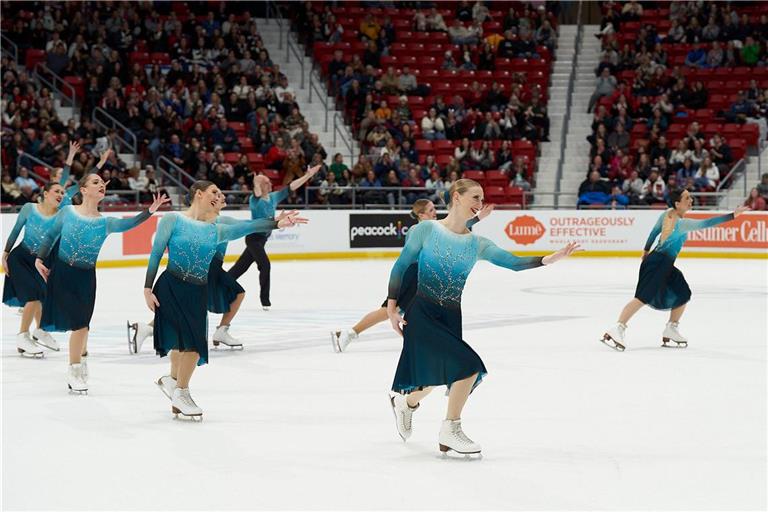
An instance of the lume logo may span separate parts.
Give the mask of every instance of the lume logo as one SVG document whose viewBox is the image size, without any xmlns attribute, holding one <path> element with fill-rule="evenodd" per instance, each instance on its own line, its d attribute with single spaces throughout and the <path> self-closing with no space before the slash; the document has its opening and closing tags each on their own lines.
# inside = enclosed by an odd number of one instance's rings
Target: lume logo
<svg viewBox="0 0 768 512">
<path fill-rule="evenodd" d="M 505 232 L 508 237 L 517 243 L 523 245 L 527 245 L 532 244 L 543 236 L 546 230 L 543 224 L 533 217 L 528 215 L 525 215 L 517 217 L 506 225 Z"/>
</svg>

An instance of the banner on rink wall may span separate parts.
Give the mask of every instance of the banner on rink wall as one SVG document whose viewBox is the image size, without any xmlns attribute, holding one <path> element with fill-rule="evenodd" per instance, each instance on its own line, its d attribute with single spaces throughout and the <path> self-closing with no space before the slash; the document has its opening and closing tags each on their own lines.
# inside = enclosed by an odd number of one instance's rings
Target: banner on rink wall
<svg viewBox="0 0 768 512">
<path fill-rule="evenodd" d="M 543 254 L 557 250 L 569 242 L 580 242 L 587 256 L 627 256 L 640 254 L 650 231 L 663 211 L 584 211 L 572 210 L 550 211 L 497 211 L 473 227 L 474 232 L 489 239 L 506 250 L 526 254 Z M 273 232 L 266 246 L 268 252 L 278 258 L 335 258 L 396 255 L 402 246 L 408 230 L 415 222 L 408 214 L 385 211 L 370 212 L 327 210 L 308 210 L 301 213 L 309 219 L 309 224 Z M 702 256 L 768 257 L 768 213 L 749 212 L 732 221 L 704 230 L 691 232 L 681 256 Z M 158 214 L 134 230 L 109 236 L 100 253 L 100 262 L 106 266 L 145 262 L 150 252 L 157 224 L 162 214 Z M 229 242 L 227 255 L 232 259 L 244 251 L 244 239 Z M 12 230 L 17 214 L 2 214 L 2 222 L 4 238 Z M 245 220 L 251 218 L 248 211 L 224 212 L 229 217 Z M 702 219 L 725 213 L 694 212 L 687 216 L 693 219 Z M 135 212 L 104 213 L 113 217 L 131 217 Z"/>
<path fill-rule="evenodd" d="M 384 214 L 378 213 L 349 213 L 349 248 L 391 248 L 396 247 L 400 248 L 404 247 L 405 236 L 410 227 L 417 223 L 409 214 L 395 213 L 388 213 Z"/>
</svg>

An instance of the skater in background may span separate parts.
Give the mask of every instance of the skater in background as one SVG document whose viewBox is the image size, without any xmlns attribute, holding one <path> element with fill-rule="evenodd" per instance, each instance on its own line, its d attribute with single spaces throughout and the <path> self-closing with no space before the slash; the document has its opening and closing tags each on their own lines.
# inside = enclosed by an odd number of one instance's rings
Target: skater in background
<svg viewBox="0 0 768 512">
<path fill-rule="evenodd" d="M 185 212 L 172 212 L 163 216 L 158 225 L 147 269 L 144 292 L 146 304 L 154 314 L 154 346 L 157 354 L 163 357 L 170 353 L 170 374 L 159 378 L 157 385 L 171 400 L 173 413 L 189 417 L 202 418 L 202 411 L 194 402 L 188 389 L 195 366 L 207 363 L 208 359 L 206 307 L 208 300 L 207 280 L 211 261 L 220 243 L 242 237 L 254 232 L 267 233 L 274 229 L 288 227 L 307 222 L 294 211 L 281 213 L 276 220 L 260 219 L 229 224 L 215 223 L 214 220 L 221 192 L 212 182 L 198 180 L 190 189 L 191 206 Z M 169 253 L 167 267 L 155 283 L 160 261 L 167 247 Z"/>
<path fill-rule="evenodd" d="M 42 301 L 45 295 L 45 282 L 35 267 L 36 255 L 44 235 L 53 227 L 56 216 L 72 195 L 65 194 L 64 186 L 69 178 L 71 165 L 80 148 L 78 143 L 70 142 L 64 169 L 52 176 L 52 180 L 43 187 L 42 201 L 38 204 L 28 203 L 23 206 L 17 217 L 16 222 L 8 238 L 2 258 L 2 263 L 5 274 L 3 293 L 3 303 L 9 306 L 23 308 L 20 329 L 16 339 L 18 352 L 24 355 L 43 356 L 41 346 L 56 351 L 60 350 L 58 343 L 49 333 L 41 329 Z M 24 236 L 19 246 L 13 247 L 23 228 Z M 29 329 L 34 318 L 37 328 L 30 334 Z"/>
<path fill-rule="evenodd" d="M 673 207 L 665 211 L 659 218 L 648 238 L 644 249 L 634 298 L 621 311 L 617 324 L 604 333 L 602 342 L 619 351 L 625 350 L 625 335 L 628 320 L 646 304 L 657 310 L 670 310 L 669 319 L 662 335 L 662 346 L 667 347 L 669 342 L 675 342 L 674 347 L 686 348 L 688 341 L 679 331 L 679 321 L 691 296 L 691 291 L 681 271 L 673 265 L 687 239 L 688 233 L 692 231 L 709 228 L 734 219 L 750 208 L 739 206 L 733 213 L 702 220 L 683 219 L 684 215 L 692 208 L 693 200 L 689 192 L 684 189 L 670 193 L 670 201 Z M 651 249 L 658 236 L 658 243 Z"/>
<path fill-rule="evenodd" d="M 208 290 L 208 297 L 207 310 L 212 313 L 223 314 L 222 318 L 212 338 L 214 347 L 223 344 L 231 348 L 242 348 L 242 343 L 229 334 L 229 328 L 242 303 L 245 294 L 244 289 L 222 268 L 228 242 L 223 240 L 217 247 L 209 267 L 207 286 Z M 129 352 L 134 353 L 139 353 L 146 338 L 153 335 L 154 322 L 144 323 L 136 322 L 132 324 L 129 320 L 128 328 Z M 220 193 L 215 207 L 210 216 L 203 219 L 206 223 L 214 221 L 221 224 L 233 224 L 241 222 L 230 217 L 220 216 L 220 212 L 226 205 L 226 198 L 224 194 Z"/>
<path fill-rule="evenodd" d="M 69 369 L 67 381 L 70 390 L 78 392 L 88 392 L 88 369 L 84 357 L 87 353 L 87 340 L 95 303 L 96 281 L 95 265 L 101 248 L 109 234 L 130 230 L 145 221 L 163 205 L 171 201 L 165 196 L 156 195 L 150 208 L 130 219 L 103 217 L 97 208 L 105 196 L 106 184 L 98 174 L 88 174 L 79 181 L 79 191 L 82 197 L 82 204 L 75 206 L 70 205 L 63 208 L 41 242 L 35 263 L 36 268 L 47 284 L 42 310 L 41 327 L 47 331 L 71 331 L 69 346 Z M 47 266 L 46 261 L 58 240 L 58 249 Z"/>
<path fill-rule="evenodd" d="M 313 177 L 320 170 L 321 164 L 307 169 L 303 176 L 294 180 L 287 186 L 276 192 L 272 192 L 272 185 L 269 178 L 263 175 L 253 176 L 253 193 L 249 200 L 252 219 L 274 219 L 276 206 L 288 197 L 291 191 L 297 190 Z M 265 249 L 265 245 L 268 239 L 268 234 L 254 233 L 245 237 L 246 249 L 228 272 L 237 281 L 249 268 L 255 262 L 259 271 L 260 293 L 260 299 L 263 309 L 267 310 L 271 307 L 270 294 L 270 280 L 271 264 Z"/>
<path fill-rule="evenodd" d="M 467 228 L 467 222 L 483 208 L 483 188 L 473 180 L 459 179 L 450 187 L 451 205 L 447 218 L 439 221 L 424 221 L 411 228 L 404 248 L 390 275 L 387 311 L 393 327 L 403 338 L 403 347 L 392 387 L 391 401 L 399 434 L 405 440 L 410 437 L 412 430 L 412 415 L 421 401 L 435 386 L 446 385 L 450 391 L 447 412 L 439 433 L 439 445 L 442 452 L 452 451 L 464 454 L 480 453 L 481 447 L 464 434 L 461 423 L 461 412 L 470 393 L 487 372 L 482 360 L 462 338 L 461 297 L 466 280 L 477 260 L 483 259 L 499 266 L 517 271 L 552 264 L 578 250 L 578 244 L 569 244 L 559 251 L 544 257 L 517 257 L 498 247 L 489 240 L 471 233 Z M 405 310 L 405 320 L 398 311 L 397 302 L 404 284 L 404 276 L 408 268 L 418 261 L 417 293 Z"/>
<path fill-rule="evenodd" d="M 362 332 L 388 319 L 387 310 L 387 299 L 385 299 L 381 307 L 368 313 L 350 329 L 333 331 L 330 333 L 334 351 L 339 353 L 344 352 L 350 343 L 356 340 Z M 406 270 L 398 299 L 398 308 L 404 312 L 416 292 L 416 282 L 418 265 L 415 263 Z M 418 222 L 425 220 L 437 220 L 437 211 L 433 202 L 428 199 L 418 199 L 413 204 L 410 216 Z M 467 222 L 467 228 L 471 230 L 472 226 L 489 215 L 493 211 L 494 205 L 485 205 L 478 214 Z M 450 204 L 448 199 L 445 204 Z"/>
</svg>

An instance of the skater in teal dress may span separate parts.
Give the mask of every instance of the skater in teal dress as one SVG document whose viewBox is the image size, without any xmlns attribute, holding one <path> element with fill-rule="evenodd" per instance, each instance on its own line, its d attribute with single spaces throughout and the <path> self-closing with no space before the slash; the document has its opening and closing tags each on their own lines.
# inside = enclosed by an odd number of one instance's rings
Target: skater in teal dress
<svg viewBox="0 0 768 512">
<path fill-rule="evenodd" d="M 470 393 L 487 373 L 486 367 L 478 355 L 462 338 L 461 297 L 467 277 L 478 260 L 484 259 L 496 265 L 516 271 L 530 269 L 554 263 L 578 250 L 578 244 L 570 244 L 559 251 L 544 257 L 517 257 L 501 249 L 487 239 L 468 231 L 466 224 L 483 207 L 483 189 L 474 180 L 460 179 L 451 188 L 451 206 L 448 216 L 440 221 L 422 221 L 411 229 L 404 248 L 391 272 L 388 297 L 387 312 L 394 329 L 403 336 L 403 346 L 392 387 L 395 393 L 391 400 L 399 434 L 405 440 L 410 436 L 412 413 L 434 386 L 446 385 L 449 389 L 448 410 L 439 435 L 440 450 L 467 454 L 480 452 L 480 446 L 469 439 L 461 429 L 461 412 Z M 418 265 L 417 292 L 402 317 L 396 305 L 406 270 L 417 261 Z"/>
<path fill-rule="evenodd" d="M 57 351 L 60 350 L 57 342 L 50 334 L 41 328 L 42 301 L 45 296 L 46 286 L 45 282 L 35 267 L 35 261 L 38 250 L 44 236 L 52 227 L 57 215 L 63 206 L 69 203 L 70 194 L 65 193 L 64 186 L 69 178 L 71 165 L 79 149 L 79 144 L 75 142 L 69 144 L 69 150 L 64 169 L 43 187 L 42 203 L 27 203 L 18 214 L 16 222 L 9 235 L 3 255 L 2 262 L 5 273 L 3 292 L 3 303 L 9 306 L 23 308 L 20 330 L 17 336 L 17 350 L 24 355 L 42 356 L 41 346 Z M 14 248 L 15 243 L 23 228 L 24 234 L 21 243 Z M 34 318 L 37 328 L 30 334 L 29 329 Z"/>
<path fill-rule="evenodd" d="M 191 205 L 185 212 L 169 212 L 160 220 L 154 240 L 146 275 L 144 294 L 146 303 L 155 316 L 153 337 L 155 350 L 162 357 L 170 353 L 171 365 L 170 375 L 163 376 L 156 383 L 171 400 L 173 413 L 191 417 L 202 417 L 202 411 L 193 401 L 189 391 L 189 383 L 196 366 L 208 363 L 207 328 L 208 289 L 207 282 L 211 261 L 219 244 L 242 237 L 254 232 L 267 233 L 276 228 L 290 227 L 307 221 L 293 212 L 285 212 L 273 220 L 261 219 L 227 224 L 214 222 L 221 193 L 213 183 L 199 180 L 190 189 Z M 166 269 L 155 282 L 161 258 L 168 248 L 168 263 Z"/>
<path fill-rule="evenodd" d="M 385 299 L 380 308 L 372 311 L 363 316 L 351 329 L 331 331 L 331 340 L 334 351 L 338 353 L 344 352 L 350 343 L 356 340 L 362 332 L 388 319 L 387 310 L 387 299 Z M 398 307 L 404 311 L 416 293 L 417 283 L 418 265 L 414 263 L 406 270 L 398 299 Z M 437 220 L 437 211 L 433 202 L 428 199 L 418 199 L 413 204 L 410 216 L 418 222 L 425 220 Z M 467 228 L 471 230 L 472 226 L 489 215 L 493 210 L 494 205 L 486 205 L 478 214 L 467 222 Z"/>
<path fill-rule="evenodd" d="M 127 219 L 100 216 L 98 206 L 105 196 L 106 184 L 98 174 L 88 174 L 79 181 L 79 191 L 82 196 L 82 204 L 65 206 L 57 216 L 53 225 L 40 244 L 35 265 L 46 282 L 46 291 L 42 309 L 42 327 L 47 331 L 70 331 L 68 385 L 72 391 L 87 392 L 87 366 L 82 358 L 87 352 L 87 340 L 95 303 L 96 289 L 96 277 L 95 268 L 100 250 L 109 234 L 127 231 L 147 220 L 157 209 L 171 200 L 158 194 L 149 208 L 135 217 Z M 58 241 L 58 249 L 48 266 L 45 261 Z"/>
<path fill-rule="evenodd" d="M 673 207 L 663 213 L 659 218 L 648 237 L 643 254 L 634 298 L 625 306 L 620 315 L 617 324 L 604 333 L 602 341 L 612 348 L 621 351 L 625 350 L 625 334 L 627 323 L 645 304 L 657 310 L 670 310 L 669 320 L 662 335 L 662 345 L 685 349 L 688 341 L 679 331 L 679 321 L 691 296 L 691 291 L 681 271 L 674 266 L 677 257 L 686 241 L 689 232 L 712 227 L 733 220 L 749 208 L 741 206 L 732 213 L 703 220 L 684 219 L 684 215 L 691 209 L 693 201 L 688 190 L 671 192 L 670 199 Z M 653 246 L 658 237 L 658 243 Z"/>
</svg>

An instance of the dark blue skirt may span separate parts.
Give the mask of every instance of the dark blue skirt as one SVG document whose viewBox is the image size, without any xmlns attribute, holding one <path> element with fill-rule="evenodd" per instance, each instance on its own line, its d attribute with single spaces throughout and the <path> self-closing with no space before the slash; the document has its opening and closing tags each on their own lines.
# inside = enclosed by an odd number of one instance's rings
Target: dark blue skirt
<svg viewBox="0 0 768 512">
<path fill-rule="evenodd" d="M 96 275 L 95 268 L 88 269 L 71 266 L 58 258 L 54 258 L 52 262 L 46 288 L 46 294 L 43 302 L 41 328 L 48 332 L 56 332 L 73 331 L 89 327 L 94 311 L 96 292 Z"/>
<path fill-rule="evenodd" d="M 403 347 L 392 387 L 392 391 L 405 393 L 431 386 L 450 385 L 454 382 L 464 379 L 474 374 L 478 374 L 473 390 L 487 373 L 485 366 L 478 354 L 462 339 L 462 317 L 460 308 L 450 308 L 438 305 L 420 294 L 416 294 L 405 312 L 407 323 L 404 327 Z"/>
<path fill-rule="evenodd" d="M 35 267 L 36 255 L 32 254 L 25 245 L 17 245 L 9 254 L 8 259 L 9 275 L 5 275 L 4 280 L 2 303 L 12 307 L 22 307 L 28 302 L 44 300 L 46 290 L 46 283 Z"/>
<path fill-rule="evenodd" d="M 207 310 L 213 313 L 222 314 L 229 312 L 231 303 L 234 301 L 238 294 L 245 292 L 244 288 L 227 272 L 223 270 L 223 260 L 214 257 L 211 262 L 208 275 L 208 281 Z"/>
<path fill-rule="evenodd" d="M 406 311 L 415 298 L 418 287 L 418 264 L 411 264 L 406 270 L 403 276 L 400 289 L 397 300 L 397 305 L 402 311 Z M 382 305 L 386 309 L 388 300 L 386 298 Z"/>
<path fill-rule="evenodd" d="M 208 363 L 207 318 L 207 286 L 182 280 L 166 270 L 160 276 L 154 286 L 153 292 L 161 306 L 155 308 L 153 337 L 156 353 L 162 357 L 166 356 L 171 350 L 178 350 L 182 352 L 197 352 L 199 355 L 198 366 Z"/>
<path fill-rule="evenodd" d="M 674 259 L 660 252 L 653 251 L 647 256 L 640 266 L 638 281 L 635 294 L 635 298 L 657 310 L 667 310 L 676 308 L 685 304 L 690 300 L 691 291 L 681 271 L 674 266 Z"/>
</svg>

